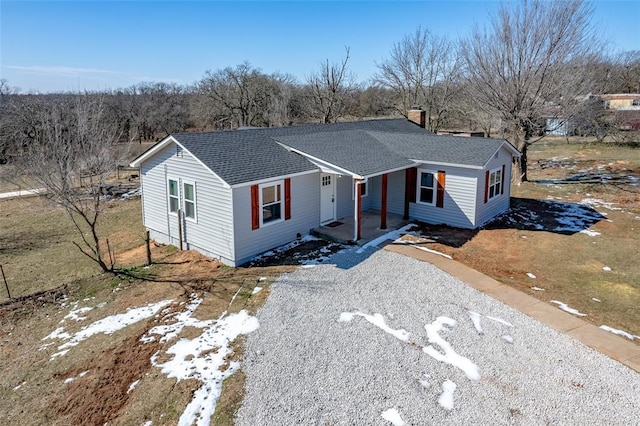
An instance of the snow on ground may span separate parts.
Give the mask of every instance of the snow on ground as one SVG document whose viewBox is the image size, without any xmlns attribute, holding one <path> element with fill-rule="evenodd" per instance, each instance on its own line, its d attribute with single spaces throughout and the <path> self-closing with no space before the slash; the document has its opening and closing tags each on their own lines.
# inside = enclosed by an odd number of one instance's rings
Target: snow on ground
<svg viewBox="0 0 640 426">
<path fill-rule="evenodd" d="M 539 287 L 534 286 L 530 288 L 531 290 L 538 291 L 546 291 L 544 290 L 546 289 L 542 288 Z"/>
<path fill-rule="evenodd" d="M 406 424 L 405 423 L 402 419 L 399 413 L 394 407 L 383 412 L 381 416 L 386 420 L 390 422 L 393 426 L 403 426 Z"/>
<path fill-rule="evenodd" d="M 480 319 L 480 314 L 476 312 L 472 311 L 469 311 L 469 315 L 472 321 L 475 328 L 478 332 L 479 334 L 483 334 L 483 331 Z"/>
<path fill-rule="evenodd" d="M 534 273 L 527 272 L 527 274 L 526 274 L 529 278 L 534 279 L 538 278 L 535 276 L 537 275 L 532 274 Z"/>
<path fill-rule="evenodd" d="M 592 298 L 593 301 L 601 303 L 601 300 L 597 298 Z"/>
<path fill-rule="evenodd" d="M 360 316 L 372 324 L 384 331 L 405 342 L 409 341 L 411 334 L 404 329 L 400 329 L 396 330 L 389 327 L 386 323 L 383 316 L 381 314 L 377 313 L 373 315 L 370 315 L 359 312 L 343 312 L 339 317 L 338 321 L 343 322 L 349 322 L 353 320 L 355 316 Z"/>
<path fill-rule="evenodd" d="M 165 362 L 159 362 L 160 354 L 156 353 L 151 357 L 151 362 L 170 378 L 175 378 L 179 381 L 192 378 L 202 382 L 201 387 L 194 392 L 191 400 L 179 419 L 179 425 L 191 425 L 195 423 L 200 426 L 209 425 L 222 389 L 222 382 L 239 368 L 239 362 L 228 362 L 228 358 L 233 353 L 230 343 L 242 334 L 247 334 L 257 329 L 259 325 L 257 318 L 250 316 L 246 309 L 234 314 L 226 315 L 226 311 L 216 320 L 200 320 L 192 316 L 202 301 L 193 294 L 190 303 L 185 305 L 185 310 L 176 314 L 168 314 L 163 320 L 173 323 L 154 327 L 141 340 L 145 342 L 154 340 L 157 335 L 162 335 L 161 342 L 177 338 L 180 331 L 186 326 L 202 329 L 202 334 L 192 339 L 181 338 L 164 352 L 173 357 Z"/>
<path fill-rule="evenodd" d="M 139 384 L 140 380 L 137 380 L 133 382 L 129 385 L 127 392 L 127 394 L 131 393 L 136 387 Z"/>
<path fill-rule="evenodd" d="M 604 270 L 602 271 L 609 272 L 613 270 L 608 266 L 605 266 L 602 269 Z"/>
<path fill-rule="evenodd" d="M 69 349 L 77 345 L 81 342 L 97 334 L 112 334 L 121 329 L 127 326 L 148 318 L 154 315 L 163 307 L 169 304 L 172 300 L 166 300 L 138 308 L 129 309 L 124 313 L 110 316 L 97 321 L 84 327 L 79 331 L 72 335 L 64 332 L 64 328 L 58 328 L 44 339 L 49 339 L 58 338 L 67 341 L 58 347 L 58 351 L 51 356 L 51 359 L 65 355 Z"/>
<path fill-rule="evenodd" d="M 617 329 L 610 327 L 606 325 L 601 325 L 599 328 L 612 333 L 615 334 L 625 337 L 630 340 L 639 339 L 640 341 L 640 336 L 631 334 L 622 330 Z"/>
<path fill-rule="evenodd" d="M 622 210 L 621 208 L 615 207 L 614 208 L 614 203 L 605 202 L 602 199 L 586 198 L 579 202 L 579 204 L 594 207 L 601 207 L 605 208 L 609 210 Z"/>
<path fill-rule="evenodd" d="M 454 407 L 454 393 L 457 387 L 455 383 L 450 380 L 446 380 L 442 385 L 442 389 L 443 391 L 438 400 L 438 402 L 441 406 L 447 410 L 452 410 Z"/>
<path fill-rule="evenodd" d="M 462 370 L 470 380 L 480 380 L 480 370 L 472 361 L 465 357 L 458 354 L 447 341 L 442 338 L 439 333 L 444 331 L 448 328 L 455 328 L 457 324 L 456 320 L 443 316 L 439 316 L 433 323 L 424 325 L 427 333 L 428 341 L 439 346 L 444 353 L 439 352 L 431 345 L 424 347 L 422 351 L 435 359 L 442 362 L 450 364 Z"/>
<path fill-rule="evenodd" d="M 511 323 L 500 318 L 492 316 L 487 315 L 486 317 L 491 320 L 496 322 L 500 323 L 509 327 L 513 327 L 515 326 Z"/>
<path fill-rule="evenodd" d="M 568 306 L 568 305 L 560 301 L 555 300 L 551 300 L 550 303 L 552 303 L 557 304 L 560 309 L 577 316 L 587 316 L 587 314 L 581 313 L 577 310 Z"/>
<path fill-rule="evenodd" d="M 376 247 L 388 240 L 394 241 L 398 239 L 403 235 L 410 234 L 409 230 L 416 226 L 413 224 L 408 224 L 403 227 L 393 231 L 391 231 L 361 246 L 355 253 L 361 254 L 367 249 Z"/>
<path fill-rule="evenodd" d="M 254 295 L 261 291 L 263 288 L 259 286 L 255 286 L 257 287 L 254 287 L 252 291 L 252 295 Z"/>
</svg>

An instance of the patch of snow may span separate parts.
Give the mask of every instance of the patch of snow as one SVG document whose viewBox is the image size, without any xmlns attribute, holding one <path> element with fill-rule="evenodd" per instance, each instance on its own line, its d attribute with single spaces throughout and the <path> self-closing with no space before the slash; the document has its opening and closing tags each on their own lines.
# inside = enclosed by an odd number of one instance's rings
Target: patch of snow
<svg viewBox="0 0 640 426">
<path fill-rule="evenodd" d="M 352 320 L 354 316 L 358 316 L 362 317 L 370 323 L 376 326 L 382 330 L 405 342 L 408 342 L 411 335 L 410 333 L 403 329 L 396 330 L 389 327 L 386 323 L 383 316 L 378 313 L 371 315 L 366 314 L 357 311 L 352 313 L 347 312 L 343 312 L 340 316 L 339 321 L 347 322 Z"/>
<path fill-rule="evenodd" d="M 258 281 L 261 282 L 266 281 L 267 278 L 265 277 L 259 277 Z"/>
<path fill-rule="evenodd" d="M 341 322 L 349 322 L 353 320 L 355 316 L 355 314 L 350 312 L 345 312 L 341 313 L 339 318 L 338 321 Z"/>
<path fill-rule="evenodd" d="M 127 394 L 128 394 L 134 390 L 139 383 L 140 380 L 137 380 L 133 382 L 129 385 L 128 391 L 127 389 Z"/>
<path fill-rule="evenodd" d="M 591 237 L 594 237 L 600 235 L 602 234 L 599 232 L 587 229 L 585 229 L 578 232 L 585 234 Z"/>
<path fill-rule="evenodd" d="M 71 382 L 75 380 L 73 379 L 75 378 L 71 377 L 69 378 L 68 378 L 64 380 L 64 384 L 70 383 Z"/>
<path fill-rule="evenodd" d="M 383 412 L 381 415 L 384 419 L 388 421 L 394 426 L 403 426 L 406 424 L 402 419 L 399 413 L 394 407 Z"/>
<path fill-rule="evenodd" d="M 88 370 L 81 372 L 78 377 L 83 377 L 89 373 L 89 370 Z"/>
<path fill-rule="evenodd" d="M 142 426 L 152 426 L 153 422 L 150 420 L 142 424 Z"/>
<path fill-rule="evenodd" d="M 585 198 L 579 202 L 579 204 L 592 206 L 593 207 L 601 207 L 605 208 L 609 210 L 622 210 L 621 208 L 613 207 L 615 203 L 610 203 L 606 202 L 601 199 L 587 198 Z"/>
<path fill-rule="evenodd" d="M 18 385 L 13 388 L 13 391 L 17 391 L 18 390 L 25 384 L 26 384 L 26 381 L 23 381 L 22 383 Z"/>
<path fill-rule="evenodd" d="M 560 309 L 569 313 L 573 314 L 577 316 L 587 316 L 587 314 L 580 313 L 579 311 L 575 309 L 570 307 L 566 304 L 560 301 L 552 300 L 550 302 L 558 305 Z"/>
<path fill-rule="evenodd" d="M 394 241 L 398 239 L 403 235 L 408 233 L 410 229 L 414 227 L 414 224 L 408 224 L 401 228 L 387 233 L 375 239 L 370 241 L 357 250 L 356 253 L 360 254 L 369 248 L 376 247 L 388 240 Z"/>
<path fill-rule="evenodd" d="M 501 338 L 507 342 L 512 344 L 514 342 L 514 338 L 510 335 L 502 335 Z"/>
<path fill-rule="evenodd" d="M 543 288 L 538 287 L 534 286 L 530 288 L 532 289 L 530 290 L 539 291 L 545 291 L 545 289 Z"/>
<path fill-rule="evenodd" d="M 423 251 L 438 255 L 446 258 L 452 260 L 452 256 L 440 252 L 435 250 L 424 247 L 417 245 L 413 245 L 413 247 Z"/>
<path fill-rule="evenodd" d="M 510 327 L 514 327 L 514 325 L 513 324 L 509 322 L 504 320 L 497 317 L 489 316 L 487 315 L 486 317 L 491 320 L 498 322 Z"/>
<path fill-rule="evenodd" d="M 605 266 L 601 269 L 603 269 L 603 271 L 610 272 L 612 270 L 609 266 Z"/>
<path fill-rule="evenodd" d="M 83 328 L 73 335 L 57 330 L 52 333 L 49 338 L 57 337 L 68 341 L 58 347 L 58 352 L 52 355 L 52 359 L 66 354 L 69 348 L 73 347 L 92 336 L 98 334 L 112 334 L 121 329 L 127 326 L 148 318 L 154 315 L 162 308 L 171 302 L 171 300 L 166 300 L 139 308 L 129 309 L 126 313 L 113 315 L 97 321 Z"/>
<path fill-rule="evenodd" d="M 479 334 L 483 334 L 483 331 L 480 320 L 481 315 L 479 313 L 472 311 L 468 311 L 469 315 L 472 321 L 475 328 Z"/>
<path fill-rule="evenodd" d="M 203 299 L 193 297 L 182 312 L 170 314 L 165 320 L 173 319 L 174 322 L 170 324 L 154 326 L 145 335 L 140 338 L 142 342 L 146 343 L 156 340 L 152 335 L 161 335 L 160 342 L 163 343 L 177 337 L 185 326 L 193 326 L 191 323 L 199 320 L 192 320 L 191 317 L 199 305 L 202 303 Z"/>
<path fill-rule="evenodd" d="M 528 272 L 526 275 L 530 278 L 532 279 L 536 279 L 537 278 L 536 275 L 535 275 L 532 273 Z"/>
<path fill-rule="evenodd" d="M 68 333 L 64 332 L 64 327 L 60 327 L 56 329 L 51 333 L 43 338 L 42 340 L 53 339 L 57 338 L 64 339 L 68 339 L 72 336 Z"/>
<path fill-rule="evenodd" d="M 430 381 L 429 383 L 430 376 L 426 374 L 424 374 L 423 378 L 419 380 L 420 385 L 424 387 L 425 388 L 429 388 L 431 385 Z"/>
<path fill-rule="evenodd" d="M 151 359 L 152 365 L 160 368 L 163 373 L 180 381 L 191 378 L 201 381 L 202 386 L 193 393 L 192 399 L 180 417 L 178 425 L 209 425 L 210 419 L 213 414 L 222 389 L 222 382 L 239 368 L 239 362 L 227 362 L 228 357 L 232 354 L 230 343 L 242 334 L 247 334 L 257 329 L 259 325 L 257 318 L 250 316 L 245 309 L 237 313 L 214 320 L 199 320 L 192 318 L 188 321 L 190 326 L 200 328 L 204 331 L 201 335 L 193 339 L 180 339 L 165 352 L 169 355 L 173 355 L 172 359 L 163 363 L 158 362 L 158 353 L 154 354 Z M 220 368 L 228 363 L 228 367 L 223 372 Z"/>
<path fill-rule="evenodd" d="M 425 325 L 425 329 L 427 333 L 428 341 L 439 346 L 445 353 L 438 352 L 432 345 L 423 348 L 424 352 L 437 360 L 454 366 L 462 370 L 470 380 L 479 380 L 480 376 L 479 368 L 469 359 L 456 353 L 449 343 L 440 336 L 439 332 L 444 330 L 445 326 L 453 328 L 457 325 L 456 321 L 448 317 L 440 316 L 433 323 Z"/>
<path fill-rule="evenodd" d="M 447 379 L 442 386 L 443 391 L 438 400 L 439 405 L 448 410 L 452 410 L 454 407 L 454 400 L 453 396 L 455 391 L 457 387 L 455 383 Z"/>
<path fill-rule="evenodd" d="M 616 329 L 605 325 L 601 325 L 599 328 L 612 333 L 618 335 L 625 337 L 630 340 L 639 339 L 640 339 L 640 336 L 631 334 L 622 330 Z"/>
<path fill-rule="evenodd" d="M 86 319 L 86 317 L 83 317 L 79 315 L 90 311 L 93 310 L 93 307 L 83 307 L 81 308 L 73 309 L 65 316 L 61 322 L 64 322 L 64 320 L 69 319 L 75 320 L 76 322 L 81 321 Z"/>
<path fill-rule="evenodd" d="M 597 298 L 592 298 L 592 300 L 597 302 L 601 302 L 601 300 Z"/>
<path fill-rule="evenodd" d="M 254 295 L 261 291 L 263 288 L 259 286 L 255 286 L 257 287 L 254 287 L 252 291 L 252 295 Z"/>
</svg>

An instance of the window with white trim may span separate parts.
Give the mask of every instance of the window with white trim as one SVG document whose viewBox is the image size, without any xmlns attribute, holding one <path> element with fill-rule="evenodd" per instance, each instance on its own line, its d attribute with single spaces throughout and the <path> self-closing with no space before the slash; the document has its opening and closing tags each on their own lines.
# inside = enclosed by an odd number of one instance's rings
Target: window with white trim
<svg viewBox="0 0 640 426">
<path fill-rule="evenodd" d="M 169 212 L 176 214 L 179 208 L 179 185 L 177 180 L 173 179 L 168 179 L 168 190 L 169 208 Z"/>
<path fill-rule="evenodd" d="M 418 202 L 420 203 L 433 205 L 435 203 L 436 185 L 436 178 L 434 173 L 430 172 L 421 171 L 419 174 L 418 187 Z"/>
<path fill-rule="evenodd" d="M 194 183 L 183 182 L 183 196 L 184 212 L 185 218 L 195 220 L 196 218 L 196 188 Z"/>
<path fill-rule="evenodd" d="M 354 184 L 352 188 L 352 199 L 355 199 L 355 186 L 359 186 L 360 190 L 360 194 L 362 198 L 368 195 L 368 183 L 366 182 L 362 182 L 358 185 L 354 181 Z"/>
<path fill-rule="evenodd" d="M 262 184 L 260 186 L 260 193 L 261 221 L 262 225 L 279 221 L 283 219 L 283 182 L 279 181 L 274 183 Z"/>
<path fill-rule="evenodd" d="M 502 179 L 502 169 L 495 169 L 490 172 L 489 182 L 488 195 L 488 199 L 490 200 L 496 196 L 500 195 L 501 191 Z"/>
</svg>

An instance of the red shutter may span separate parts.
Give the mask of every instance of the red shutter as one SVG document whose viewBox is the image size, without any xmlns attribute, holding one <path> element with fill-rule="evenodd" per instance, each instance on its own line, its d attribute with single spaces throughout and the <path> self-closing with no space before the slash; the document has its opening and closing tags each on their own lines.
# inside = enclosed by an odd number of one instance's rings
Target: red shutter
<svg viewBox="0 0 640 426">
<path fill-rule="evenodd" d="M 259 200 L 259 185 L 251 185 L 251 218 L 252 230 L 258 229 L 260 227 Z"/>
<path fill-rule="evenodd" d="M 406 170 L 406 177 L 407 181 L 406 185 L 408 198 L 409 202 L 416 203 L 416 196 L 417 174 L 417 168 L 413 167 Z"/>
<path fill-rule="evenodd" d="M 441 208 L 445 207 L 444 206 L 445 185 L 446 175 L 446 171 L 438 171 L 437 182 L 437 190 L 436 207 Z"/>
<path fill-rule="evenodd" d="M 285 213 L 285 220 L 287 220 L 291 219 L 291 190 L 290 186 L 291 186 L 290 178 L 286 178 L 284 181 Z"/>
<path fill-rule="evenodd" d="M 488 201 L 489 182 L 490 176 L 490 171 L 487 170 L 486 172 L 485 179 L 485 184 L 484 199 L 484 203 L 487 203 Z"/>
<path fill-rule="evenodd" d="M 505 175 L 505 168 L 506 168 L 504 164 L 502 166 L 501 183 L 501 194 L 504 194 Z"/>
<path fill-rule="evenodd" d="M 403 218 L 408 221 L 409 218 L 409 207 L 411 202 L 416 202 L 416 190 L 417 168 L 413 167 L 405 170 L 405 192 L 404 209 L 404 213 Z"/>
</svg>

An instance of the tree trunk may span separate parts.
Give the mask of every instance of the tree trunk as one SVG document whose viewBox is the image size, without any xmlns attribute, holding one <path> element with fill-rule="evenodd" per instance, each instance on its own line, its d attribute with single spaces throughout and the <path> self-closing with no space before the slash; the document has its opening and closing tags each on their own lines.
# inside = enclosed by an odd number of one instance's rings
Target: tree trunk
<svg viewBox="0 0 640 426">
<path fill-rule="evenodd" d="M 520 157 L 515 159 L 513 165 L 512 181 L 517 184 L 528 181 L 527 168 L 527 153 L 529 142 L 527 137 L 522 135 L 518 132 L 514 132 L 513 135 L 514 140 L 514 144 L 520 153 L 521 155 Z"/>
</svg>

